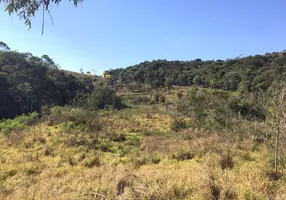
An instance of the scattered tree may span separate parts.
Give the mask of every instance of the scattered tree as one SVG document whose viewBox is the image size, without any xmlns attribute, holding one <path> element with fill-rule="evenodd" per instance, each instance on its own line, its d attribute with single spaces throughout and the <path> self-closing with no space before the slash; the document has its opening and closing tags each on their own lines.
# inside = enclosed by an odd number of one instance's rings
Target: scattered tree
<svg viewBox="0 0 286 200">
<path fill-rule="evenodd" d="M 275 153 L 274 154 L 274 166 L 275 172 L 278 172 L 279 164 L 279 162 L 281 162 L 280 156 L 280 152 L 282 147 L 281 143 L 284 142 L 281 138 L 285 138 L 285 134 L 283 134 L 285 130 L 286 108 L 286 84 L 285 82 L 281 82 L 279 83 L 274 83 L 267 91 L 267 92 L 261 94 L 259 100 L 260 103 L 264 108 L 267 112 L 267 121 L 270 126 L 270 130 L 275 137 L 274 148 Z"/>
</svg>

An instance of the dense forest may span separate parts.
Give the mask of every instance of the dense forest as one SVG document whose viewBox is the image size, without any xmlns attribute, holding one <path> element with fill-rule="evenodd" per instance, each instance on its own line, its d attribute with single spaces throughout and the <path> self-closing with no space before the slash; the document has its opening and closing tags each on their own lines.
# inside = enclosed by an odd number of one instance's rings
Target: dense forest
<svg viewBox="0 0 286 200">
<path fill-rule="evenodd" d="M 139 64 L 122 69 L 109 70 L 109 72 L 118 83 L 127 84 L 148 84 L 155 88 L 166 86 L 167 87 L 171 87 L 172 85 L 185 86 L 195 85 L 200 86 L 231 91 L 235 91 L 237 90 L 247 92 L 259 89 L 263 90 L 269 87 L 274 80 L 282 80 L 285 76 L 286 70 L 285 66 L 286 62 L 286 51 L 279 52 L 267 53 L 264 55 L 259 55 L 244 57 L 239 57 L 234 59 L 222 60 L 215 60 L 202 61 L 200 58 L 192 61 L 178 61 L 156 60 L 150 62 L 146 61 Z"/>
<path fill-rule="evenodd" d="M 86 81 L 82 82 L 71 75 L 66 74 L 64 71 L 58 69 L 58 68 L 52 59 L 45 55 L 40 58 L 28 53 L 21 53 L 14 51 L 1 50 L 0 53 L 0 110 L 0 118 L 10 118 L 20 114 L 36 111 L 40 111 L 42 106 L 47 105 L 63 105 L 69 102 L 79 91 L 88 92 L 92 89 L 92 85 Z"/>
<path fill-rule="evenodd" d="M 20 53 L 16 51 L 11 51 L 7 44 L 1 41 L 0 46 L 0 114 L 0 118 L 13 118 L 19 115 L 30 113 L 35 111 L 39 113 L 53 106 L 61 106 L 73 103 L 82 107 L 88 104 L 94 107 L 103 108 L 107 104 L 112 105 L 112 97 L 113 91 L 107 87 L 98 88 L 95 84 L 96 77 L 90 74 L 72 73 L 64 70 L 60 70 L 58 66 L 47 54 L 40 57 L 34 56 L 30 53 Z M 117 100 L 115 106 L 119 107 L 122 106 Z M 89 103 L 87 102 L 89 98 Z"/>
<path fill-rule="evenodd" d="M 94 83 L 94 77 L 89 75 L 75 76 L 70 73 L 63 70 L 60 70 L 53 60 L 49 56 L 45 55 L 38 57 L 34 56 L 30 53 L 20 53 L 16 51 L 11 51 L 7 44 L 1 42 L 0 61 L 0 118 L 12 118 L 19 115 L 35 111 L 40 112 L 45 106 L 49 107 L 54 106 L 61 106 L 67 104 L 73 100 L 76 95 L 81 94 L 88 94 L 92 92 L 94 88 L 93 81 Z"/>
</svg>

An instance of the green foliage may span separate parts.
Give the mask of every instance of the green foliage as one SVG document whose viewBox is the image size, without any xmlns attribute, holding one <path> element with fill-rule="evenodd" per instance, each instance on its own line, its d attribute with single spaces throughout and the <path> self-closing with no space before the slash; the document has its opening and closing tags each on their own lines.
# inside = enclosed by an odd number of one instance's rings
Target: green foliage
<svg viewBox="0 0 286 200">
<path fill-rule="evenodd" d="M 169 77 L 167 77 L 164 84 L 166 88 L 167 87 L 169 89 L 171 89 L 173 84 L 173 79 Z"/>
<path fill-rule="evenodd" d="M 116 145 L 113 145 L 115 144 L 111 141 L 107 140 L 103 141 L 101 141 L 99 145 L 99 149 L 104 152 L 107 152 L 116 153 Z"/>
<path fill-rule="evenodd" d="M 62 128 L 64 132 L 66 132 L 70 131 L 76 127 L 76 126 L 73 122 L 69 121 L 65 122 L 64 121 Z"/>
<path fill-rule="evenodd" d="M 193 83 L 196 85 L 201 85 L 202 84 L 202 80 L 200 76 L 198 75 L 196 75 L 193 80 Z"/>
<path fill-rule="evenodd" d="M 90 155 L 86 158 L 84 160 L 82 163 L 83 166 L 91 168 L 92 167 L 97 166 L 97 167 L 101 165 L 100 159 L 98 155 L 94 154 L 96 155 Z"/>
<path fill-rule="evenodd" d="M 147 105 L 151 103 L 151 99 L 146 95 L 127 95 L 129 96 L 124 96 L 122 99 L 124 103 L 131 105 Z"/>
<path fill-rule="evenodd" d="M 151 103 L 157 103 L 155 104 L 161 103 L 165 103 L 166 101 L 166 97 L 164 96 L 165 95 L 159 92 L 156 92 L 152 94 L 151 97 L 152 101 L 151 99 Z"/>
<path fill-rule="evenodd" d="M 10 51 L 10 50 L 9 46 L 5 43 L 0 41 L 0 51 Z"/>
<path fill-rule="evenodd" d="M 41 112 L 41 108 L 45 106 L 61 106 L 70 102 L 79 92 L 86 93 L 90 92 L 94 87 L 90 83 L 84 82 L 84 83 L 75 77 L 59 69 L 52 59 L 45 55 L 42 58 L 36 57 L 28 53 L 20 53 L 12 51 L 0 51 L 0 119 L 5 118 L 13 118 L 18 115 L 26 114 L 35 111 L 39 113 Z"/>
<path fill-rule="evenodd" d="M 0 121 L 0 130 L 3 134 L 8 135 L 12 133 L 14 131 L 19 131 L 23 130 L 26 126 L 34 122 L 38 118 L 39 114 L 34 112 L 28 115 L 22 115 L 13 119 L 8 119 Z"/>
<path fill-rule="evenodd" d="M 247 96 L 239 95 L 235 95 L 229 92 L 224 91 L 220 90 L 204 89 L 200 88 L 191 88 L 186 96 L 182 97 L 178 102 L 176 106 L 178 112 L 184 115 L 192 118 L 195 123 L 194 126 L 203 127 L 220 130 L 226 128 L 232 128 L 236 124 L 238 120 L 242 119 L 249 120 L 260 120 L 260 121 L 265 119 L 265 114 L 262 108 L 253 100 Z"/>
<path fill-rule="evenodd" d="M 48 116 L 48 120 L 50 120 L 51 124 L 57 124 L 64 123 L 63 126 L 64 131 L 68 131 L 71 130 L 76 127 L 85 131 L 101 130 L 102 126 L 102 125 L 99 120 L 98 116 L 96 112 L 84 109 L 80 109 L 74 108 L 68 106 L 62 107 L 57 106 L 50 109 L 50 115 Z"/>
<path fill-rule="evenodd" d="M 107 87 L 98 87 L 88 96 L 87 101 L 87 103 L 90 109 L 104 109 L 107 105 L 112 106 L 114 103 L 115 108 L 119 110 L 125 108 L 125 106 L 121 101 L 121 99 L 117 96 L 113 90 Z"/>
<path fill-rule="evenodd" d="M 50 0 L 46 1 L 36 0 L 16 0 L 18 1 L 10 0 L 0 0 L 0 3 L 5 3 L 6 8 L 5 9 L 9 14 L 10 16 L 12 13 L 16 13 L 19 17 L 25 21 L 25 25 L 31 28 L 31 21 L 34 16 L 39 9 L 44 9 L 44 11 L 48 12 L 50 11 L 53 4 L 59 5 L 58 4 L 62 1 L 60 0 Z M 84 0 L 73 0 L 74 5 L 76 6 Z"/>
<path fill-rule="evenodd" d="M 171 124 L 171 130 L 177 132 L 181 129 L 189 128 L 188 127 L 188 125 L 186 121 L 182 118 L 177 118 L 173 120 Z"/>
<path fill-rule="evenodd" d="M 193 118 L 197 123 L 199 125 L 201 125 L 204 121 L 205 117 L 207 116 L 207 112 L 206 110 L 209 99 L 207 97 L 207 92 L 206 94 L 203 90 L 197 89 L 191 89 L 188 94 L 187 96 L 183 97 L 184 98 L 180 101 L 179 102 L 177 106 L 177 110 L 182 113 Z"/>
<path fill-rule="evenodd" d="M 148 84 L 156 88 L 165 86 L 169 88 L 174 85 L 187 86 L 194 85 L 226 90 L 230 91 L 234 91 L 238 89 L 245 92 L 258 90 L 256 88 L 267 89 L 273 80 L 282 80 L 286 72 L 286 55 L 284 51 L 279 53 L 251 56 L 241 58 L 231 59 L 225 61 L 221 60 L 213 61 L 209 60 L 205 61 L 198 59 L 190 61 L 178 61 L 156 60 L 150 62 L 146 61 L 133 66 L 128 67 L 124 69 L 117 69 L 109 71 L 114 80 L 119 82 L 122 84 Z"/>
</svg>

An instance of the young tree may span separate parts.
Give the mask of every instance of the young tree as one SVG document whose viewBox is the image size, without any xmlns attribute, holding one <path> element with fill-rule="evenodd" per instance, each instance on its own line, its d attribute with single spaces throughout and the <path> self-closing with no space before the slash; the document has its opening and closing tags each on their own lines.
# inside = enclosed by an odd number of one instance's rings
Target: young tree
<svg viewBox="0 0 286 200">
<path fill-rule="evenodd" d="M 285 125 L 286 113 L 286 83 L 284 82 L 276 83 L 271 86 L 268 90 L 267 92 L 263 93 L 262 100 L 260 102 L 267 112 L 267 120 L 270 126 L 270 129 L 272 133 L 275 137 L 274 152 L 275 150 L 274 157 L 274 166 L 275 172 L 278 172 L 278 167 L 280 160 L 280 149 L 283 136 L 283 130 Z"/>
<path fill-rule="evenodd" d="M 171 89 L 173 84 L 173 79 L 169 77 L 167 77 L 164 84 L 166 88 L 167 87 L 169 89 Z"/>
<path fill-rule="evenodd" d="M 204 121 L 204 120 L 207 115 L 206 111 L 208 100 L 207 94 L 198 89 L 191 89 L 187 95 L 182 98 L 179 102 L 177 106 L 177 110 L 184 115 L 192 117 L 196 122 L 198 126 L 201 126 Z"/>
</svg>

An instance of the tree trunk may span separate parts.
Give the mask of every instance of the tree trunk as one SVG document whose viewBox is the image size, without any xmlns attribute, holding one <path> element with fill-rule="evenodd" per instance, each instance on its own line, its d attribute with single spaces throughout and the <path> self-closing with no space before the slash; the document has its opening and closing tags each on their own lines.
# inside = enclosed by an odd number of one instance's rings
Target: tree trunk
<svg viewBox="0 0 286 200">
<path fill-rule="evenodd" d="M 275 152 L 275 172 L 278 172 L 278 166 L 279 150 L 279 143 L 280 127 L 280 121 L 278 116 L 277 130 L 276 137 Z"/>
<path fill-rule="evenodd" d="M 112 83 L 113 96 L 112 99 L 113 103 L 112 101 L 112 114 L 114 114 L 115 110 L 115 90 L 114 83 Z"/>
<path fill-rule="evenodd" d="M 112 112 L 114 115 L 115 109 L 115 90 L 113 94 L 113 99 Z"/>
</svg>

